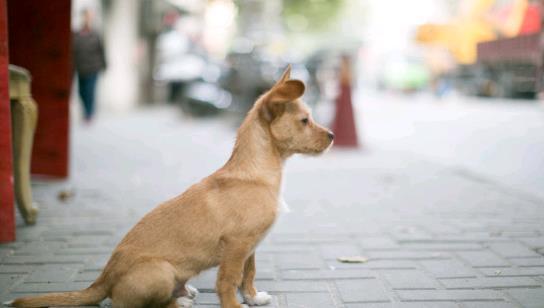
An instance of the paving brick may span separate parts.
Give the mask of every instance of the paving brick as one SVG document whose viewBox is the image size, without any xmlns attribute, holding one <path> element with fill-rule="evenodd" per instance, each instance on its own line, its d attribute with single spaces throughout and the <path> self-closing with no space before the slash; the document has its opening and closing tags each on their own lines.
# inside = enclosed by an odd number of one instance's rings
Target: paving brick
<svg viewBox="0 0 544 308">
<path fill-rule="evenodd" d="M 34 271 L 25 279 L 25 283 L 32 282 L 46 282 L 44 283 L 53 282 L 69 282 L 76 274 L 79 271 L 80 267 L 78 266 L 63 264 L 65 265 L 48 264 L 50 265 L 43 265 L 36 267 Z"/>
<path fill-rule="evenodd" d="M 484 232 L 476 233 L 465 232 L 465 233 L 453 235 L 442 235 L 438 238 L 421 241 L 419 242 L 426 243 L 433 243 L 431 242 L 440 243 L 478 243 L 501 242 L 507 242 L 511 240 L 508 238 L 504 238 L 491 236 L 488 232 Z"/>
<path fill-rule="evenodd" d="M 199 293 L 198 297 L 196 299 L 197 306 L 200 306 L 204 304 L 209 305 L 219 305 L 220 302 L 218 297 L 216 293 Z M 241 299 L 238 295 L 238 299 L 240 300 Z"/>
<path fill-rule="evenodd" d="M 99 275 L 100 275 L 101 271 L 81 271 L 77 273 L 74 278 L 73 281 L 78 282 L 94 282 Z"/>
<path fill-rule="evenodd" d="M 35 255 L 52 254 L 56 251 L 67 244 L 63 241 L 30 241 L 32 242 L 27 242 L 23 245 L 15 250 L 15 255 Z"/>
<path fill-rule="evenodd" d="M 361 303 L 347 304 L 345 308 L 460 308 L 459 304 L 452 302 L 416 302 L 418 303 L 410 302 L 395 302 L 391 303 Z"/>
<path fill-rule="evenodd" d="M 496 252 L 500 255 L 507 258 L 531 257 L 542 257 L 534 251 L 523 245 L 519 243 L 515 242 L 509 242 L 507 243 L 496 243 L 489 245 L 489 248 Z"/>
<path fill-rule="evenodd" d="M 544 257 L 536 257 L 534 258 L 511 258 L 510 257 L 509 262 L 520 267 L 527 267 L 544 266 Z"/>
<path fill-rule="evenodd" d="M 290 270 L 282 271 L 281 274 L 282 279 L 289 280 L 320 280 L 343 279 L 370 278 L 376 278 L 376 272 L 368 269 L 339 269 L 337 270 Z"/>
<path fill-rule="evenodd" d="M 200 290 L 203 289 L 214 290 L 216 281 L 217 273 L 217 269 L 210 269 L 212 270 L 208 270 L 201 273 L 196 277 L 192 278 L 188 283 L 192 285 Z"/>
<path fill-rule="evenodd" d="M 530 308 L 542 308 L 544 301 L 544 288 L 540 288 L 530 289 L 514 289 L 505 291 L 510 295 L 517 301 L 525 307 Z"/>
<path fill-rule="evenodd" d="M 529 277 L 487 277 L 483 278 L 473 278 L 451 279 L 444 279 L 440 282 L 448 289 L 482 289 L 491 288 L 495 289 L 504 288 L 518 288 L 525 287 L 527 288 L 538 287 L 542 284 Z"/>
<path fill-rule="evenodd" d="M 106 255 L 110 254 L 114 250 L 108 247 L 64 247 L 66 248 L 62 248 L 55 251 L 55 254 L 60 255 Z"/>
<path fill-rule="evenodd" d="M 96 256 L 92 256 L 88 257 L 84 267 L 84 270 L 92 271 L 95 270 L 102 270 L 107 263 L 110 257 L 110 255 L 94 255 Z M 72 256 L 75 257 L 77 256 Z"/>
<path fill-rule="evenodd" d="M 336 282 L 337 287 L 343 302 L 347 303 L 354 302 L 389 302 L 390 298 L 386 291 L 385 287 L 379 280 L 373 279 L 366 279 L 364 280 L 340 280 Z"/>
<path fill-rule="evenodd" d="M 372 250 L 384 250 L 397 249 L 399 248 L 399 244 L 394 240 L 388 237 L 366 237 L 359 240 L 360 247 L 365 251 Z"/>
<path fill-rule="evenodd" d="M 58 283 L 24 283 L 17 286 L 13 291 L 15 293 L 26 293 L 33 292 L 37 293 L 54 292 L 58 292 L 80 290 L 86 288 L 90 285 L 88 282 L 80 282 Z"/>
<path fill-rule="evenodd" d="M 194 307 L 197 308 L 206 307 L 210 307 L 219 308 L 220 306 L 220 302 L 218 297 L 216 293 L 204 293 L 200 292 L 196 299 Z M 278 301 L 277 297 L 273 295 L 272 297 L 272 301 L 269 305 L 259 306 L 264 308 L 279 307 L 278 305 Z M 238 301 L 243 302 L 243 298 L 238 294 L 237 295 Z"/>
<path fill-rule="evenodd" d="M 290 254 L 283 253 L 276 255 L 276 262 L 277 266 L 281 269 L 317 269 L 324 268 L 325 264 L 321 258 L 317 255 L 312 255 Z"/>
<path fill-rule="evenodd" d="M 478 270 L 486 276 L 491 277 L 505 277 L 528 276 L 544 276 L 544 266 L 539 267 L 530 267 L 508 268 L 479 268 Z"/>
<path fill-rule="evenodd" d="M 299 245 L 300 244 L 322 244 L 328 243 L 337 244 L 341 242 L 351 242 L 350 238 L 344 235 L 338 234 L 317 234 L 302 233 L 298 234 L 283 235 L 275 234 L 272 239 L 272 243 L 276 244 L 280 244 L 284 245 L 293 244 Z"/>
<path fill-rule="evenodd" d="M 544 248 L 544 236 L 540 236 L 538 237 L 527 237 L 518 239 L 529 247 L 534 248 Z"/>
<path fill-rule="evenodd" d="M 273 280 L 277 278 L 277 275 L 275 270 L 271 269 L 265 269 L 258 266 L 255 278 L 255 280 Z"/>
<path fill-rule="evenodd" d="M 381 271 L 383 276 L 391 286 L 394 289 L 434 289 L 440 286 L 434 280 L 430 278 L 421 271 L 407 270 L 392 270 L 390 271 Z"/>
<path fill-rule="evenodd" d="M 457 252 L 456 254 L 473 266 L 476 267 L 484 267 L 505 266 L 509 266 L 509 263 L 503 259 L 491 252 L 486 250 L 480 251 L 469 251 Z"/>
<path fill-rule="evenodd" d="M 326 259 L 335 259 L 339 257 L 346 256 L 356 256 L 361 255 L 361 251 L 356 245 L 352 244 L 323 244 L 319 246 L 320 252 L 322 257 Z"/>
<path fill-rule="evenodd" d="M 1 264 L 0 267 L 0 273 L 11 274 L 22 274 L 29 273 L 37 266 L 35 265 L 21 265 L 15 264 L 17 265 L 9 264 Z"/>
<path fill-rule="evenodd" d="M 286 294 L 287 308 L 302 308 L 325 307 L 336 307 L 331 296 L 329 293 L 298 293 L 294 294 Z"/>
<path fill-rule="evenodd" d="M 403 226 L 395 228 L 391 233 L 392 238 L 398 241 L 399 243 L 407 241 L 422 241 L 434 238 L 430 233 L 416 226 L 411 226 L 401 227 Z"/>
<path fill-rule="evenodd" d="M 329 268 L 334 269 L 355 269 L 357 268 L 362 269 L 366 268 L 371 269 L 413 269 L 417 268 L 417 264 L 412 260 L 377 260 L 371 259 L 364 263 L 342 263 L 338 261 L 328 261 L 327 264 Z"/>
<path fill-rule="evenodd" d="M 20 256 L 11 256 L 4 258 L 2 262 L 5 264 L 41 264 L 75 264 L 84 263 L 88 260 L 88 256 L 72 256 L 68 255 L 64 256 L 42 255 L 24 255 Z"/>
<path fill-rule="evenodd" d="M 401 244 L 401 249 L 406 250 L 413 250 L 436 251 L 457 251 L 476 250 L 480 250 L 484 247 L 479 243 L 415 243 L 411 242 L 407 243 Z"/>
<path fill-rule="evenodd" d="M 369 251 L 367 254 L 368 257 L 372 259 L 383 260 L 398 260 L 396 259 L 405 260 L 415 260 L 438 259 L 445 259 L 450 257 L 447 253 L 437 252 L 415 251 L 394 251 L 390 250 L 388 251 Z"/>
<path fill-rule="evenodd" d="M 489 300 L 500 301 L 504 300 L 504 296 L 500 292 L 493 290 L 398 290 L 396 292 L 401 300 L 406 301 L 470 301 L 468 300 L 477 301 L 477 300 L 484 301 Z"/>
<path fill-rule="evenodd" d="M 463 302 L 460 307 L 467 308 L 519 308 L 519 305 L 515 304 L 516 303 L 504 302 L 485 302 L 480 301 L 476 302 Z"/>
<path fill-rule="evenodd" d="M 314 254 L 318 254 L 318 250 L 314 246 L 302 244 L 296 245 L 277 245 L 268 244 L 266 245 L 262 245 L 258 246 L 257 251 L 257 255 L 261 253 L 301 253 Z"/>
<path fill-rule="evenodd" d="M 328 287 L 325 282 L 317 281 L 309 283 L 306 281 L 279 281 L 281 282 L 273 281 L 261 281 L 258 285 L 259 289 L 264 291 L 273 292 L 297 293 L 302 292 L 328 292 Z"/>
<path fill-rule="evenodd" d="M 476 275 L 475 271 L 471 268 L 460 262 L 454 259 L 450 259 L 448 260 L 425 260 L 419 262 L 422 266 L 436 278 L 445 278 L 468 277 L 475 277 Z"/>
<path fill-rule="evenodd" d="M 22 275 L 12 274 L 0 274 L 0 294 L 1 294 L 10 289 L 14 286 L 18 284 L 22 281 L 23 277 Z"/>
</svg>

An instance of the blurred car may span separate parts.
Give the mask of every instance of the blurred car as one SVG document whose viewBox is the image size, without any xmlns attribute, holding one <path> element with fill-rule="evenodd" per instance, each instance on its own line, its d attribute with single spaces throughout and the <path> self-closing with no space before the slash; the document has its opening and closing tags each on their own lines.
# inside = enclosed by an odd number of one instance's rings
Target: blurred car
<svg viewBox="0 0 544 308">
<path fill-rule="evenodd" d="M 428 86 L 430 79 L 430 72 L 426 67 L 422 59 L 404 56 L 395 56 L 386 60 L 383 66 L 383 70 L 379 79 L 379 88 L 389 90 L 393 90 L 405 92 L 412 92 L 422 90 Z"/>
</svg>

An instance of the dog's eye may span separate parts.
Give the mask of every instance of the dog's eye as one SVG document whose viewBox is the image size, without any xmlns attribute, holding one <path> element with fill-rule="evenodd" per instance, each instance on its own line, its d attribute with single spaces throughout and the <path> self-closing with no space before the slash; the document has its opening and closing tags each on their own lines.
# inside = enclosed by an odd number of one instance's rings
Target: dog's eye
<svg viewBox="0 0 544 308">
<path fill-rule="evenodd" d="M 301 121 L 304 125 L 308 124 L 308 118 L 305 118 L 301 119 Z"/>
</svg>

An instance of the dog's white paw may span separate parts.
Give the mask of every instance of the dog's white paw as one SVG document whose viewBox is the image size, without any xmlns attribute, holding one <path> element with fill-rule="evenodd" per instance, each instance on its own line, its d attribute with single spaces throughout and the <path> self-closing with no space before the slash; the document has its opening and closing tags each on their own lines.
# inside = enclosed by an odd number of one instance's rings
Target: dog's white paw
<svg viewBox="0 0 544 308">
<path fill-rule="evenodd" d="M 180 308 L 189 308 L 193 307 L 193 301 L 191 298 L 187 297 L 181 297 L 177 299 L 177 302 Z"/>
<path fill-rule="evenodd" d="M 272 298 L 267 292 L 261 291 L 263 292 L 257 292 L 257 294 L 253 297 L 244 295 L 244 299 L 247 304 L 251 306 L 257 306 L 266 305 L 270 303 L 272 299 Z"/>
<path fill-rule="evenodd" d="M 241 308 L 249 308 L 249 306 L 245 304 L 241 304 Z"/>
<path fill-rule="evenodd" d="M 199 293 L 198 289 L 190 285 L 186 285 L 185 287 L 187 291 L 188 295 L 186 296 L 191 299 L 192 299 L 196 298 Z"/>
<path fill-rule="evenodd" d="M 8 307 L 13 307 L 12 305 L 14 301 L 15 300 L 9 300 L 11 301 L 7 301 L 3 302 L 3 306 Z"/>
</svg>

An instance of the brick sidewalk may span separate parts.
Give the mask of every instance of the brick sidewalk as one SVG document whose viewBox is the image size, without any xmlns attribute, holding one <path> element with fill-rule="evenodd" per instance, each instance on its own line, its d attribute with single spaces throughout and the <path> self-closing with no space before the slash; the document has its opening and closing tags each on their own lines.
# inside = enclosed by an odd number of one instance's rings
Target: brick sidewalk
<svg viewBox="0 0 544 308">
<path fill-rule="evenodd" d="M 294 158 L 286 165 L 285 198 L 291 210 L 280 217 L 272 232 L 257 250 L 257 287 L 274 295 L 274 307 L 544 307 L 544 202 L 484 179 L 466 170 L 446 168 L 408 155 L 371 148 L 361 152 L 333 151 L 320 158 Z M 72 178 L 66 182 L 36 182 L 34 186 L 35 197 L 41 208 L 38 225 L 26 228 L 18 217 L 17 242 L 0 246 L 0 299 L 4 301 L 17 296 L 42 292 L 74 290 L 86 287 L 97 277 L 117 242 L 140 217 L 158 203 L 183 191 L 186 187 L 219 167 L 228 157 L 234 134 L 232 129 L 214 120 L 198 122 L 179 118 L 168 109 L 141 111 L 131 115 L 103 120 L 94 127 L 76 127 L 73 135 Z M 218 307 L 218 300 L 213 292 L 215 271 L 211 270 L 194 279 L 193 284 L 201 290 L 197 307 Z M 342 256 L 365 256 L 369 261 L 361 264 L 341 264 L 336 259 Z M 75 192 L 74 197 L 64 202 L 57 199 L 57 192 L 69 188 Z"/>
</svg>

